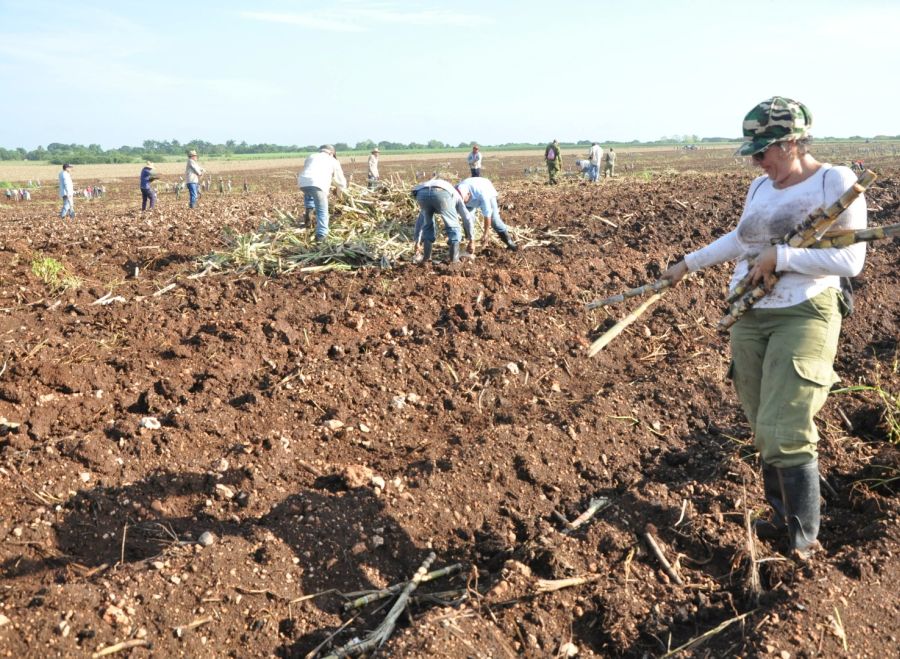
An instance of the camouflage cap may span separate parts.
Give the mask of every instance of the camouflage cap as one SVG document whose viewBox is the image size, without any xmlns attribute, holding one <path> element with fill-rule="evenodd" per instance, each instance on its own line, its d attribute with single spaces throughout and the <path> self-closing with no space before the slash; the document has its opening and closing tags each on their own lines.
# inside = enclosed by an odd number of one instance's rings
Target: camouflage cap
<svg viewBox="0 0 900 659">
<path fill-rule="evenodd" d="M 807 137 L 812 124 L 812 115 L 808 108 L 800 102 L 780 96 L 775 96 L 757 104 L 745 117 L 743 123 L 744 144 L 737 150 L 737 154 L 747 156 L 763 151 L 773 143 Z"/>
</svg>

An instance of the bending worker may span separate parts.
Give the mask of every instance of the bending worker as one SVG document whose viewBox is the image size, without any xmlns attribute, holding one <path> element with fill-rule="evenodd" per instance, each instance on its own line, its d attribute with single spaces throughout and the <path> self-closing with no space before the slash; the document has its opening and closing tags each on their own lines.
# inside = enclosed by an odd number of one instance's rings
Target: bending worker
<svg viewBox="0 0 900 659">
<path fill-rule="evenodd" d="M 820 489 L 817 446 L 818 435 L 814 419 L 837 380 L 833 368 L 846 300 L 841 291 L 840 278 L 856 276 L 864 266 L 865 242 L 842 248 L 809 249 L 776 243 L 817 209 L 829 206 L 857 181 L 850 168 L 820 163 L 808 152 L 812 117 L 805 105 L 777 95 L 760 103 L 747 114 L 743 123 L 745 142 L 739 151 L 765 172 L 750 184 L 743 212 L 735 229 L 666 270 L 662 277 L 676 284 L 687 272 L 738 259 L 730 285 L 731 290 L 749 271 L 753 284 L 770 283 L 774 271 L 780 274 L 772 289 L 731 326 L 732 380 L 754 435 L 754 442 L 761 455 L 764 496 L 772 508 L 770 520 L 757 520 L 756 531 L 760 537 L 787 537 L 792 554 L 804 561 L 819 547 Z M 833 228 L 857 230 L 867 226 L 866 201 L 861 195 L 839 216 Z"/>
<path fill-rule="evenodd" d="M 459 262 L 459 243 L 461 236 L 459 217 L 462 215 L 470 233 L 473 220 L 458 191 L 446 180 L 434 178 L 412 188 L 412 193 L 420 209 L 415 226 L 415 238 L 416 246 L 423 243 L 422 262 L 427 262 L 431 259 L 433 244 L 436 238 L 436 231 L 433 216 L 439 213 L 443 221 L 448 238 L 449 254 L 449 262 Z"/>
<path fill-rule="evenodd" d="M 508 249 L 515 251 L 517 247 L 508 232 L 508 228 L 502 220 L 500 216 L 498 204 L 498 193 L 489 179 L 482 177 L 471 177 L 461 181 L 456 187 L 468 210 L 480 209 L 483 219 L 483 229 L 482 244 L 486 244 L 488 239 L 488 222 Z M 472 225 L 465 222 L 464 227 L 469 244 L 468 248 L 470 253 L 474 254 L 474 234 Z"/>
<path fill-rule="evenodd" d="M 336 157 L 335 147 L 327 144 L 320 147 L 319 151 L 307 157 L 305 161 L 303 170 L 298 177 L 298 186 L 304 194 L 304 217 L 307 227 L 311 221 L 311 213 L 315 211 L 316 221 L 315 238 L 318 243 L 324 241 L 329 231 L 329 214 L 328 197 L 332 179 L 341 191 L 347 189 L 347 182 L 340 164 Z"/>
</svg>

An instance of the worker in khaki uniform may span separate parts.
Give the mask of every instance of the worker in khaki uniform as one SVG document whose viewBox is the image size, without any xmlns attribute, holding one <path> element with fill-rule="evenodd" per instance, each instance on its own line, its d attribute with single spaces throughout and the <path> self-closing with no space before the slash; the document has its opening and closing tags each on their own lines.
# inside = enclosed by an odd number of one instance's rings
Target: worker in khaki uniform
<svg viewBox="0 0 900 659">
<path fill-rule="evenodd" d="M 611 146 L 607 151 L 605 156 L 603 172 L 604 177 L 614 177 L 614 169 L 615 167 L 616 155 L 614 150 Z"/>
<path fill-rule="evenodd" d="M 561 152 L 558 140 L 555 140 L 547 146 L 545 150 L 545 160 L 547 164 L 549 180 L 549 184 L 554 185 L 559 183 L 559 175 L 562 169 Z"/>
</svg>

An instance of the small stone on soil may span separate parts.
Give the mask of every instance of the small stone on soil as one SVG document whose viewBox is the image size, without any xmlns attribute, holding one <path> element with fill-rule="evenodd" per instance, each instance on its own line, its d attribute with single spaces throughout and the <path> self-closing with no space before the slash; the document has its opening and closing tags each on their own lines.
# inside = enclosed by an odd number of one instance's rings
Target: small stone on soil
<svg viewBox="0 0 900 659">
<path fill-rule="evenodd" d="M 157 418 L 148 416 L 142 418 L 138 426 L 145 429 L 156 430 L 161 428 L 161 424 Z"/>
<path fill-rule="evenodd" d="M 215 485 L 216 494 L 219 498 L 229 500 L 234 498 L 235 494 L 233 490 L 229 487 L 220 483 Z"/>
<path fill-rule="evenodd" d="M 216 542 L 216 536 L 212 532 L 206 531 L 198 537 L 198 543 L 202 546 L 206 547 L 210 546 Z"/>
</svg>

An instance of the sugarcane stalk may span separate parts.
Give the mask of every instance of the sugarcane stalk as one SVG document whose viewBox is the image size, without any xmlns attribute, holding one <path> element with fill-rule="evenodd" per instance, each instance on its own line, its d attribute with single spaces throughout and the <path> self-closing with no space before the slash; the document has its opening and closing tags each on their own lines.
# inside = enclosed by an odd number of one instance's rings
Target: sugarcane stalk
<svg viewBox="0 0 900 659">
<path fill-rule="evenodd" d="M 798 226 L 780 239 L 773 240 L 772 244 L 786 244 L 792 247 L 808 247 L 822 239 L 828 229 L 856 198 L 866 190 L 876 178 L 875 172 L 867 170 L 861 174 L 856 182 L 837 200 L 825 210 L 821 208 L 814 211 Z M 726 299 L 726 304 L 734 304 L 752 288 L 750 272 L 755 262 L 751 260 L 748 266 L 748 274 L 741 279 Z"/>
<path fill-rule="evenodd" d="M 405 608 L 412 593 L 417 587 L 427 573 L 431 564 L 436 559 L 436 554 L 432 551 L 426 558 L 411 580 L 406 583 L 401 594 L 381 624 L 368 636 L 362 640 L 355 639 L 337 650 L 326 659 L 337 659 L 348 656 L 356 656 L 377 648 L 384 644 L 391 634 L 399 617 Z"/>
<path fill-rule="evenodd" d="M 826 233 L 821 239 L 808 246 L 810 248 L 843 248 L 859 242 L 869 242 L 877 240 L 900 236 L 900 223 L 878 227 L 873 227 L 857 230 L 843 230 Z"/>
<path fill-rule="evenodd" d="M 405 581 L 391 586 L 387 588 L 367 593 L 362 596 L 345 603 L 343 607 L 345 611 L 365 606 L 370 603 L 386 598 L 403 589 L 409 583 Z M 425 583 L 432 580 L 458 573 L 462 568 L 462 564 L 458 563 L 425 574 L 420 581 L 420 583 Z M 350 597 L 356 593 L 351 593 Z"/>
<path fill-rule="evenodd" d="M 859 176 L 858 180 L 833 203 L 828 208 L 815 211 L 795 229 L 783 237 L 780 244 L 786 244 L 793 247 L 808 247 L 820 240 L 835 221 L 876 179 L 874 172 L 867 170 Z M 718 329 L 723 332 L 728 329 L 771 289 L 763 282 L 748 290 L 743 285 L 749 286 L 750 277 L 749 273 L 741 281 L 728 299 L 730 306 L 725 316 L 719 320 Z M 774 271 L 770 280 L 771 286 L 775 285 L 782 275 Z"/>
<path fill-rule="evenodd" d="M 622 293 L 589 303 L 585 306 L 589 310 L 609 305 L 623 302 L 625 299 L 640 296 L 649 293 L 655 293 L 663 290 L 671 286 L 671 281 L 667 279 L 661 279 L 654 282 L 630 289 Z"/>
<path fill-rule="evenodd" d="M 592 357 L 600 351 L 626 328 L 641 316 L 648 308 L 662 297 L 662 293 L 655 293 L 630 314 L 617 323 L 606 332 L 593 342 L 588 351 L 588 358 Z"/>
</svg>

